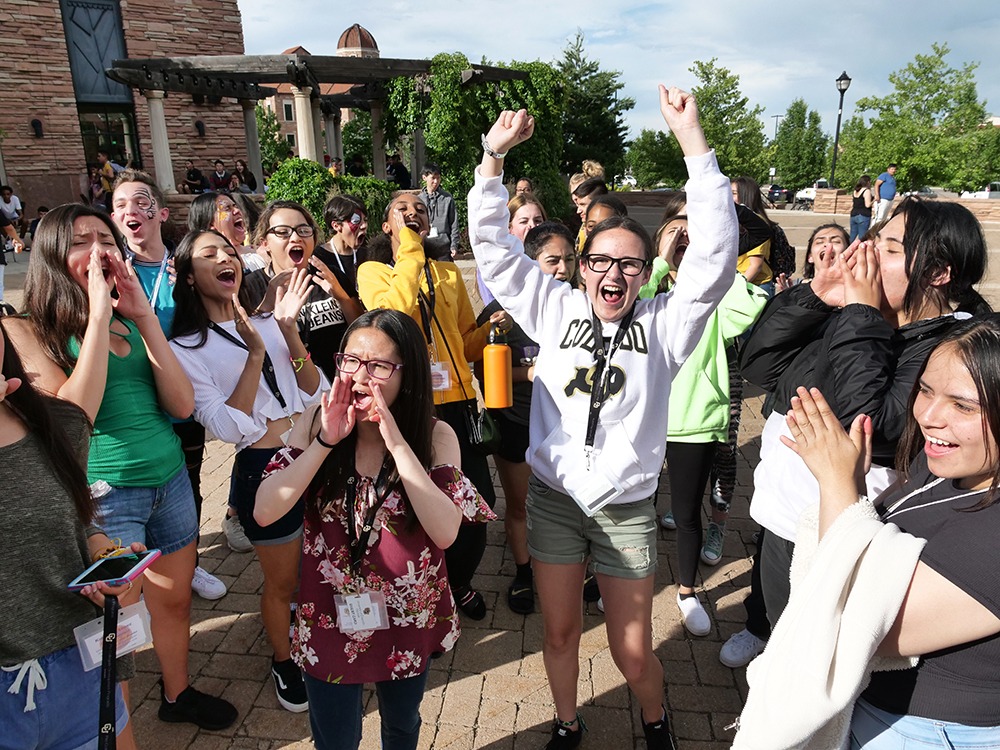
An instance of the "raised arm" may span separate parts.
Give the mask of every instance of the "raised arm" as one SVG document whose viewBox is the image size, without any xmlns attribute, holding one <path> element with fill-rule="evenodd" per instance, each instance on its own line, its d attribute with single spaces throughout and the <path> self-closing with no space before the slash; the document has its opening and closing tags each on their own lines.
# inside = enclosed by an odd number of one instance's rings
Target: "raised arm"
<svg viewBox="0 0 1000 750">
<path fill-rule="evenodd" d="M 367 309 L 372 310 L 381 308 L 397 310 L 413 317 L 417 310 L 421 278 L 426 258 L 420 235 L 403 225 L 398 230 L 400 243 L 395 260 L 395 264 L 391 267 L 383 263 L 371 262 L 363 263 L 358 270 L 358 288 L 361 299 Z"/>
</svg>

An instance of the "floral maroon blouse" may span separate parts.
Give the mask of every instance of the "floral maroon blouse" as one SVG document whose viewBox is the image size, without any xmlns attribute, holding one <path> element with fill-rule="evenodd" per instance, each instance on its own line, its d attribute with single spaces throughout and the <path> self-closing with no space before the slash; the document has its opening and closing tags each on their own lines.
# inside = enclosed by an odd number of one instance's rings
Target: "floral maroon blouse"
<svg viewBox="0 0 1000 750">
<path fill-rule="evenodd" d="M 359 577 L 352 574 L 343 495 L 328 505 L 318 524 L 306 515 L 297 613 L 291 654 L 298 665 L 313 678 L 333 683 L 356 684 L 407 678 L 423 673 L 432 654 L 449 651 L 460 636 L 459 620 L 448 582 L 443 551 L 432 542 L 419 524 L 407 531 L 401 491 L 393 490 L 377 512 Z M 334 595 L 381 591 L 385 596 L 391 626 L 384 630 L 343 633 L 337 627 Z M 462 510 L 465 524 L 497 519 L 469 479 L 452 465 L 433 467 L 428 476 Z M 373 478 L 358 475 L 356 523 L 362 522 L 377 498 Z M 302 451 L 297 448 L 284 448 L 274 456 L 264 476 L 287 467 Z"/>
</svg>

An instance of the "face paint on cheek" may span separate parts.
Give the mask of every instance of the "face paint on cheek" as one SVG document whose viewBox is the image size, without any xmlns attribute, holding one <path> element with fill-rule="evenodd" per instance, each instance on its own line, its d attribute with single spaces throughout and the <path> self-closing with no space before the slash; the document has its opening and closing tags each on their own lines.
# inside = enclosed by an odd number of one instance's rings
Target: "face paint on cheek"
<svg viewBox="0 0 1000 750">
<path fill-rule="evenodd" d="M 152 220 L 156 213 L 156 204 L 153 195 L 147 189 L 143 188 L 136 191 L 135 196 L 138 203 L 143 214 L 148 220 Z M 140 202 L 141 198 L 146 200 Z"/>
</svg>

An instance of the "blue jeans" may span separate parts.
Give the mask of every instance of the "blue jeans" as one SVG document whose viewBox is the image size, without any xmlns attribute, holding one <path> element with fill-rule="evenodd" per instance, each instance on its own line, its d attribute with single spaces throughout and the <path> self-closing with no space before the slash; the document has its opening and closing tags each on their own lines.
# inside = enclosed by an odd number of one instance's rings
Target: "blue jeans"
<svg viewBox="0 0 1000 750">
<path fill-rule="evenodd" d="M 363 709 L 362 698 L 364 684 L 338 684 L 321 681 L 303 672 L 310 709 L 310 723 L 316 750 L 357 750 L 361 742 Z M 419 710 L 427 681 L 428 669 L 421 676 L 375 683 L 381 723 L 381 750 L 417 750 L 421 720 Z"/>
<path fill-rule="evenodd" d="M 112 491 L 99 500 L 99 519 L 97 523 L 112 540 L 120 539 L 122 544 L 126 546 L 133 542 L 141 542 L 150 548 L 160 549 L 164 556 L 182 549 L 198 538 L 198 521 L 192 489 L 186 469 L 183 467 L 161 487 L 114 487 Z"/>
<path fill-rule="evenodd" d="M 852 215 L 850 218 L 850 234 L 849 243 L 853 243 L 855 239 L 864 237 L 870 227 L 871 221 L 871 217 L 860 215 Z"/>
<path fill-rule="evenodd" d="M 880 710 L 863 699 L 859 699 L 855 706 L 850 729 L 850 750 L 929 750 L 933 748 L 944 750 L 995 750 L 1000 747 L 1000 727 L 976 727 L 906 715 L 901 716 Z"/>
</svg>

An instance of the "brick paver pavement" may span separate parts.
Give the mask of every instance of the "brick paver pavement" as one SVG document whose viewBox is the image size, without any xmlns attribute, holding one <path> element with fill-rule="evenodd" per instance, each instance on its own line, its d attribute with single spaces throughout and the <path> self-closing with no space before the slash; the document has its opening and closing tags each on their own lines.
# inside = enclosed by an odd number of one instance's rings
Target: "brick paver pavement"
<svg viewBox="0 0 1000 750">
<path fill-rule="evenodd" d="M 230 594 L 214 603 L 194 597 L 190 666 L 193 685 L 233 701 L 241 713 L 236 725 L 222 732 L 198 731 L 194 726 L 161 723 L 156 716 L 159 703 L 157 663 L 149 647 L 138 654 L 138 674 L 132 684 L 135 730 L 141 748 L 189 748 L 193 750 L 311 748 L 308 714 L 292 714 L 279 707 L 269 674 L 270 648 L 263 633 L 258 608 L 262 577 L 254 555 L 230 552 L 220 528 L 228 493 L 232 448 L 216 441 L 209 444 L 203 475 L 204 504 L 200 564 L 228 584 Z M 554 711 L 542 664 L 541 615 L 517 616 L 506 607 L 505 593 L 515 567 L 505 546 L 502 521 L 490 524 L 487 550 L 474 583 L 486 598 L 490 613 L 480 622 L 463 619 L 463 633 L 454 651 L 433 662 L 422 710 L 421 750 L 529 750 L 545 747 Z M 668 707 L 681 750 L 721 750 L 729 747 L 733 732 L 725 729 L 738 714 L 747 690 L 742 670 L 729 670 L 718 661 L 718 650 L 727 637 L 742 628 L 744 598 L 748 585 L 754 523 L 747 516 L 749 490 L 762 427 L 760 395 L 749 387 L 741 430 L 741 455 L 737 492 L 725 542 L 723 563 L 714 568 L 701 565 L 698 591 L 708 602 L 714 630 L 705 638 L 692 637 L 682 628 L 676 604 L 674 532 L 660 530 L 653 629 L 655 651 L 665 666 Z M 579 690 L 582 713 L 589 727 L 583 747 L 611 749 L 644 748 L 638 708 L 609 656 L 603 617 L 594 605 L 585 605 Z M 379 748 L 377 705 L 368 695 L 362 750 Z M 662 475 L 659 508 L 668 507 L 669 487 L 666 474 Z M 498 514 L 505 512 L 502 489 L 496 481 Z"/>
</svg>

